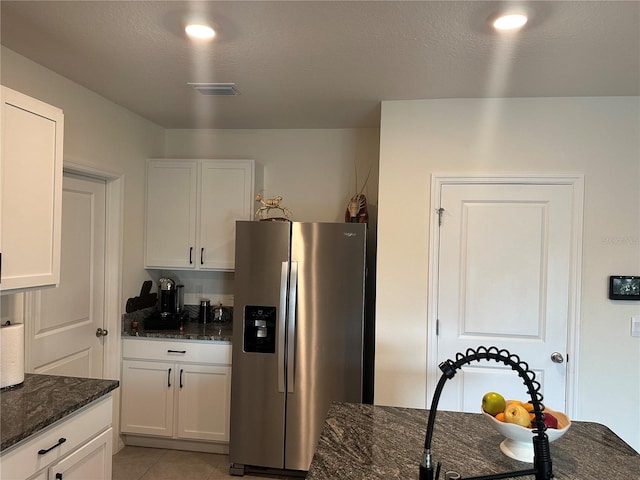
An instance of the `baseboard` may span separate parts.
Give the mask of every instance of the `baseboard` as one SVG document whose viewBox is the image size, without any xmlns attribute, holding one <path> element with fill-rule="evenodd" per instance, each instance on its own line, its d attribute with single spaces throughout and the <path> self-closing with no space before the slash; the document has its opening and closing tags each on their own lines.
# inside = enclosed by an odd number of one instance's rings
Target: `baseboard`
<svg viewBox="0 0 640 480">
<path fill-rule="evenodd" d="M 204 442 L 145 436 L 134 435 L 126 434 L 121 435 L 125 445 L 130 446 L 170 449 L 192 451 L 199 452 L 221 454 L 228 454 L 229 450 L 228 443 Z"/>
</svg>

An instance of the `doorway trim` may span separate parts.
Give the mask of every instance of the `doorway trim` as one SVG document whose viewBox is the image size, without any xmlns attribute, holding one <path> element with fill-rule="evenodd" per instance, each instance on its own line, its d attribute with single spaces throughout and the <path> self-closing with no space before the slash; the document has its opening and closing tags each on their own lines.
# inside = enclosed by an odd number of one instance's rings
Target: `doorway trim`
<svg viewBox="0 0 640 480">
<path fill-rule="evenodd" d="M 577 408 L 578 374 L 579 357 L 582 254 L 584 187 L 584 174 L 519 175 L 505 174 L 431 174 L 431 210 L 430 219 L 428 288 L 427 297 L 427 387 L 426 396 L 428 409 L 441 373 L 438 367 L 437 349 L 438 345 L 436 329 L 437 325 L 438 299 L 439 245 L 438 210 L 440 206 L 440 193 L 442 185 L 501 184 L 528 185 L 568 185 L 572 187 L 572 215 L 570 257 L 569 299 L 567 325 L 567 375 L 565 384 L 566 396 L 565 412 L 572 418 Z"/>
<path fill-rule="evenodd" d="M 105 241 L 105 296 L 104 311 L 105 327 L 110 333 L 105 339 L 103 366 L 103 378 L 120 379 L 121 335 L 121 305 L 123 231 L 124 181 L 124 175 L 86 164 L 64 161 L 62 170 L 66 173 L 72 173 L 105 181 L 106 191 L 106 211 L 105 220 L 106 224 Z"/>
</svg>

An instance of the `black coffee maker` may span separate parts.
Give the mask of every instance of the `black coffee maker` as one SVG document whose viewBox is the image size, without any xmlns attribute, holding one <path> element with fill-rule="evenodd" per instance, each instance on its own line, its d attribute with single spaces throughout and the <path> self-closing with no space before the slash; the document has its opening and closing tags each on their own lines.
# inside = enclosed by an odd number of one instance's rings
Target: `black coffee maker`
<svg viewBox="0 0 640 480">
<path fill-rule="evenodd" d="M 145 329 L 150 330 L 178 330 L 180 326 L 181 322 L 188 320 L 184 306 L 183 285 L 177 285 L 173 279 L 168 277 L 163 277 L 158 280 L 158 304 L 157 311 L 145 320 Z"/>
<path fill-rule="evenodd" d="M 158 290 L 158 300 L 159 298 L 158 308 L 161 315 L 166 316 L 178 313 L 177 298 L 177 290 L 175 281 L 168 277 L 164 278 L 160 278 L 158 282 L 159 283 Z"/>
</svg>

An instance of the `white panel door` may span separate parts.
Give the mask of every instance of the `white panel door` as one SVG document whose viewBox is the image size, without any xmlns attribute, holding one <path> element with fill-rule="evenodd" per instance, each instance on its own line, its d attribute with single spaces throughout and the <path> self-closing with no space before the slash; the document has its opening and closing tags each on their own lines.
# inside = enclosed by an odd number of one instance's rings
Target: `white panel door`
<svg viewBox="0 0 640 480">
<path fill-rule="evenodd" d="M 566 363 L 554 363 L 550 356 L 556 351 L 566 358 L 571 281 L 572 185 L 443 184 L 440 193 L 440 205 L 443 210 L 439 241 L 438 310 L 439 327 L 437 361 L 455 360 L 456 353 L 482 345 L 504 348 L 527 363 L 541 385 L 545 405 L 558 410 L 565 410 Z M 506 398 L 527 399 L 527 391 L 518 375 L 504 364 L 484 361 L 465 366 L 445 387 L 439 405 L 441 409 L 479 412 L 482 395 L 488 391 L 500 391 Z"/>
<path fill-rule="evenodd" d="M 58 287 L 28 294 L 33 300 L 29 302 L 36 311 L 32 313 L 33 327 L 29 336 L 30 370 L 35 373 L 98 378 L 103 378 L 103 345 L 105 337 L 96 337 L 96 329 L 104 327 L 104 287 L 105 233 L 105 181 L 65 174 L 63 181 L 62 247 L 60 283 Z"/>
</svg>

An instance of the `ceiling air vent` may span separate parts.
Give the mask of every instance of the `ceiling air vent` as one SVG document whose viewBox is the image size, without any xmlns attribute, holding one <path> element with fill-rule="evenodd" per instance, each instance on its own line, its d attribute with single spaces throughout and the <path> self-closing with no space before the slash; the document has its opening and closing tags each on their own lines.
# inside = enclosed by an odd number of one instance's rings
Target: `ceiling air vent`
<svg viewBox="0 0 640 480">
<path fill-rule="evenodd" d="M 216 96 L 234 96 L 240 93 L 235 84 L 236 83 L 187 83 L 191 86 L 197 91 L 203 95 Z"/>
</svg>

